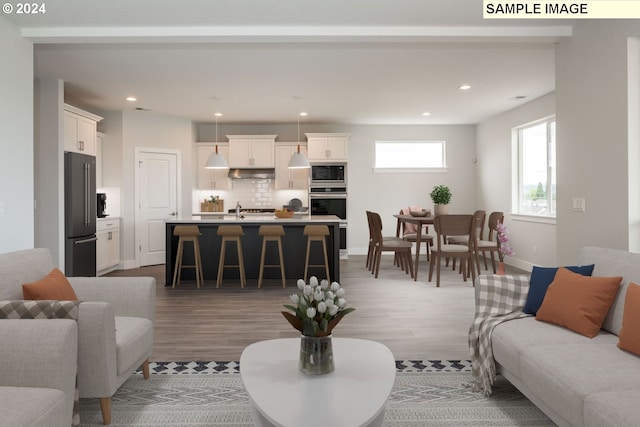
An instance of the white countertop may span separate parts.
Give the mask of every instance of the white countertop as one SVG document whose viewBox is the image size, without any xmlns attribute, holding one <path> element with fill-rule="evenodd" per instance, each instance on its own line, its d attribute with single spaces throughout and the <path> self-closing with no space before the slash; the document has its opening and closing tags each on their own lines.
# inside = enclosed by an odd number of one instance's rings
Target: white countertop
<svg viewBox="0 0 640 427">
<path fill-rule="evenodd" d="M 106 216 L 108 217 L 99 218 L 98 216 L 97 220 L 98 222 L 114 220 L 118 220 L 121 218 L 118 216 Z"/>
<path fill-rule="evenodd" d="M 191 216 L 205 216 L 203 217 L 212 216 L 218 216 L 216 217 L 225 216 L 231 216 L 235 217 L 235 213 L 221 212 L 193 212 Z M 241 214 L 245 216 L 268 216 L 272 214 L 268 213 L 247 212 Z M 309 212 L 294 212 L 294 217 L 309 217 Z"/>
<path fill-rule="evenodd" d="M 164 221 L 167 223 L 208 223 L 215 224 L 220 223 L 231 224 L 236 223 L 240 224 L 257 223 L 279 223 L 284 224 L 307 223 L 322 223 L 343 222 L 340 218 L 334 215 L 315 215 L 311 216 L 307 215 L 294 216 L 293 218 L 278 218 L 271 214 L 257 214 L 245 215 L 245 217 L 237 219 L 234 214 L 226 215 L 218 215 L 196 216 L 181 217 Z"/>
</svg>

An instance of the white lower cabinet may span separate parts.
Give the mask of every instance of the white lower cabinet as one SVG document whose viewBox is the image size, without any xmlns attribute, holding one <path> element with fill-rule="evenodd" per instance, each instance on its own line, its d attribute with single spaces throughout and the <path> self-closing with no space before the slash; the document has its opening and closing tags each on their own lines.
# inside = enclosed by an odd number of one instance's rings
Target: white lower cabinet
<svg viewBox="0 0 640 427">
<path fill-rule="evenodd" d="M 98 219 L 96 227 L 96 235 L 97 239 L 96 248 L 96 267 L 97 275 L 105 274 L 116 269 L 120 262 L 120 219 Z"/>
</svg>

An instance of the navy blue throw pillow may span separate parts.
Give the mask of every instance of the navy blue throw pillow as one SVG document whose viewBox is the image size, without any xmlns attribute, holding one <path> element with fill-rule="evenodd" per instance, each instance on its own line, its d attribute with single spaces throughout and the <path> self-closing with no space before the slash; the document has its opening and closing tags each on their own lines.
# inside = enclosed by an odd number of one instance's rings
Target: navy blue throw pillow
<svg viewBox="0 0 640 427">
<path fill-rule="evenodd" d="M 534 266 L 530 278 L 530 286 L 523 312 L 529 314 L 535 315 L 540 307 L 542 303 L 548 287 L 554 280 L 558 267 L 540 267 Z M 594 268 L 594 264 L 581 266 L 572 266 L 564 267 L 574 272 L 586 276 L 591 276 Z"/>
</svg>

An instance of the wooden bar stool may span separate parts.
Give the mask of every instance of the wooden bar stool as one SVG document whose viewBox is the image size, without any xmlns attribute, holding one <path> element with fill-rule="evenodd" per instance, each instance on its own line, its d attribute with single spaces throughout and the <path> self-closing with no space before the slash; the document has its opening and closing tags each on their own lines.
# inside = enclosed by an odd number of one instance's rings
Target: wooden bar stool
<svg viewBox="0 0 640 427">
<path fill-rule="evenodd" d="M 280 269 L 283 289 L 285 286 L 286 279 L 285 275 L 281 236 L 285 234 L 283 226 L 279 225 L 263 225 L 259 227 L 258 235 L 263 236 L 262 250 L 258 283 L 258 288 L 260 288 L 262 283 L 264 268 L 267 267 L 279 267 Z M 266 245 L 269 241 L 278 243 L 277 244 L 279 255 L 279 264 L 265 265 L 264 262 L 265 261 Z"/>
<path fill-rule="evenodd" d="M 327 249 L 325 237 L 329 235 L 329 228 L 325 225 L 308 225 L 304 227 L 303 234 L 307 236 L 307 245 L 305 265 L 304 278 L 305 282 L 307 281 L 308 269 L 310 267 L 325 267 L 326 279 L 330 282 Z M 314 241 L 322 243 L 322 248 L 324 260 L 324 264 L 309 264 L 311 243 Z"/>
<path fill-rule="evenodd" d="M 174 227 L 173 235 L 179 237 L 172 286 L 173 289 L 181 281 L 181 273 L 183 268 L 194 268 L 195 270 L 197 287 L 200 288 L 200 284 L 204 282 L 200 252 L 199 242 L 199 238 L 201 235 L 198 226 L 179 225 Z M 194 265 L 183 265 L 184 242 L 190 242 L 193 244 L 194 252 Z"/>
<path fill-rule="evenodd" d="M 244 287 L 246 281 L 241 240 L 241 238 L 244 234 L 242 227 L 239 225 L 222 225 L 218 227 L 217 235 L 222 236 L 221 250 L 220 255 L 216 287 L 217 289 L 221 282 L 223 275 L 223 269 L 226 267 L 238 267 L 240 274 L 241 287 Z M 225 259 L 226 245 L 230 242 L 235 242 L 236 244 L 238 260 L 238 264 L 234 265 L 225 265 Z"/>
</svg>

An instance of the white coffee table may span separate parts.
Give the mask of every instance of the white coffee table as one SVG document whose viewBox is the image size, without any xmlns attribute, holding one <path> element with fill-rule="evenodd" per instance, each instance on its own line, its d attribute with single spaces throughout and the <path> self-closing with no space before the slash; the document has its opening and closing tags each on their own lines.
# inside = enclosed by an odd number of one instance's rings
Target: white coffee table
<svg viewBox="0 0 640 427">
<path fill-rule="evenodd" d="M 396 370 L 394 356 L 386 346 L 376 342 L 358 339 L 333 338 L 334 372 L 319 376 L 308 376 L 298 371 L 300 338 L 260 341 L 245 348 L 240 359 L 240 374 L 252 404 L 252 414 L 255 426 L 316 427 L 328 427 L 382 426 L 385 406 L 394 384 Z"/>
</svg>

